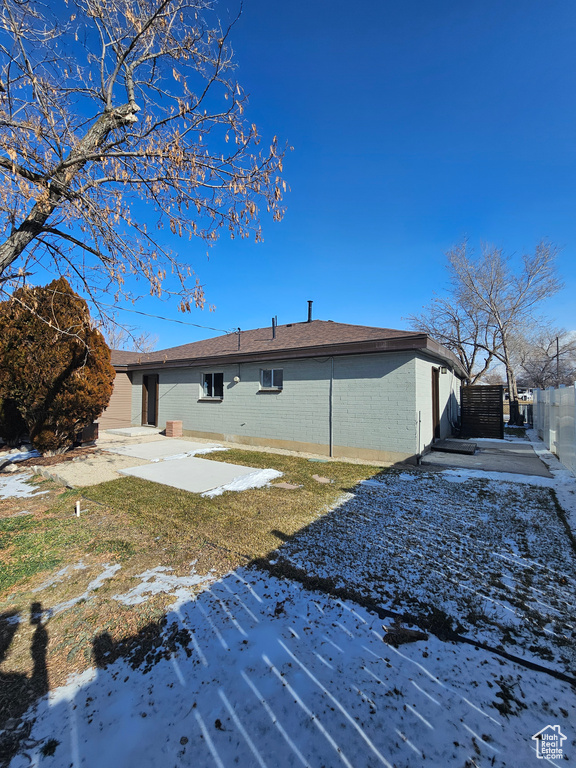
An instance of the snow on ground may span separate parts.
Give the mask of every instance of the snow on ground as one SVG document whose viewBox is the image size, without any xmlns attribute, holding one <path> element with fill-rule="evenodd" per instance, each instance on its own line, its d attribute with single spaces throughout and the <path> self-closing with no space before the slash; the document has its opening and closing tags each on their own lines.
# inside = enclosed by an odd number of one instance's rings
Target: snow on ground
<svg viewBox="0 0 576 768">
<path fill-rule="evenodd" d="M 300 581 L 277 577 L 256 568 L 240 568 L 215 582 L 208 576 L 198 596 L 198 574 L 177 578 L 166 569 L 156 567 L 140 575 L 133 591 L 117 597 L 136 605 L 158 591 L 169 592 L 176 601 L 167 615 L 160 646 L 146 647 L 146 632 L 136 658 L 118 658 L 121 648 L 136 648 L 130 640 L 117 647 L 107 635 L 94 644 L 96 667 L 40 700 L 28 715 L 32 727 L 10 768 L 151 767 L 225 768 L 229 766 L 387 768 L 515 768 L 538 764 L 532 735 L 549 725 L 558 725 L 565 736 L 563 765 L 576 765 L 576 689 L 553 672 L 575 677 L 574 595 L 576 591 L 575 553 L 553 493 L 536 477 L 531 485 L 467 473 L 458 478 L 445 473 L 404 470 L 365 482 L 274 552 L 274 571 L 324 581 L 350 600 L 305 588 Z M 428 638 L 394 648 L 383 642 L 382 621 L 369 607 L 411 614 L 419 628 L 429 625 Z M 491 645 L 494 651 L 433 636 L 450 623 L 459 633 Z M 575 485 L 549 458 L 555 492 L 570 495 Z M 538 664 L 537 670 L 505 658 L 501 652 Z"/>
<path fill-rule="evenodd" d="M 42 592 L 51 587 L 61 582 L 65 579 L 71 577 L 75 571 L 82 570 L 86 570 L 87 567 L 81 559 L 78 563 L 66 566 L 59 570 L 38 587 L 32 590 L 33 593 Z"/>
<path fill-rule="evenodd" d="M 14 449 L 10 451 L 0 453 L 0 459 L 8 459 L 12 462 L 17 462 L 22 461 L 27 459 L 41 456 L 41 454 L 35 449 L 21 451 Z"/>
<path fill-rule="evenodd" d="M 576 477 L 559 461 L 557 457 L 548 450 L 542 440 L 539 439 L 535 430 L 529 430 L 527 434 L 535 451 L 540 459 L 544 462 L 553 476 L 554 480 L 554 489 L 559 502 L 564 510 L 573 533 L 576 537 Z"/>
<path fill-rule="evenodd" d="M 554 478 L 550 478 L 514 473 L 459 468 L 457 469 L 447 469 L 443 471 L 442 476 L 445 480 L 452 482 L 462 482 L 475 479 L 480 480 L 490 480 L 528 485 L 534 485 L 542 487 L 554 488 L 556 485 Z"/>
<path fill-rule="evenodd" d="M 26 498 L 47 493 L 49 491 L 41 491 L 35 486 L 29 484 L 29 480 L 33 477 L 32 473 L 21 473 L 15 476 L 0 476 L 0 499 L 17 498 Z"/>
<path fill-rule="evenodd" d="M 506 647 L 511 653 L 565 670 L 576 669 L 574 598 L 576 591 L 576 556 L 548 488 L 479 478 L 465 471 L 457 484 L 452 473 L 390 472 L 360 485 L 352 497 L 332 513 L 317 520 L 276 551 L 276 564 L 299 568 L 308 575 L 334 580 L 336 588 L 346 589 L 385 608 L 411 614 L 420 622 L 439 623 L 492 645 Z"/>
<path fill-rule="evenodd" d="M 234 491 L 238 492 L 250 489 L 263 487 L 273 480 L 280 477 L 284 474 L 277 470 L 271 469 L 265 469 L 261 470 L 257 470 L 247 475 L 240 476 L 231 481 L 231 482 L 205 492 L 200 495 L 211 498 L 221 495 L 226 491 Z"/>
<path fill-rule="evenodd" d="M 58 604 L 48 610 L 49 617 L 67 610 L 80 602 L 89 600 L 93 592 L 99 589 L 105 582 L 110 579 L 121 569 L 121 565 L 117 564 L 110 565 L 106 563 L 102 572 L 94 579 L 89 583 L 85 591 L 80 595 Z"/>
<path fill-rule="evenodd" d="M 279 768 L 286 766 L 408 767 L 529 766 L 536 758 L 531 737 L 552 720 L 570 737 L 564 751 L 572 755 L 576 701 L 565 684 L 471 647 L 431 639 L 397 648 L 384 644 L 380 620 L 360 606 L 319 593 L 310 593 L 294 582 L 279 580 L 252 569 L 238 569 L 168 616 L 167 632 L 174 623 L 190 640 L 144 671 L 123 659 L 85 674 L 41 701 L 27 745 L 13 760 L 10 768 L 70 766 L 126 768 L 256 766 Z M 48 743 L 55 748 L 53 756 L 40 756 Z"/>
<path fill-rule="evenodd" d="M 141 580 L 136 586 L 127 593 L 114 595 L 114 599 L 126 605 L 136 605 L 145 602 L 150 596 L 161 593 L 168 593 L 175 597 L 177 601 L 184 601 L 190 597 L 189 587 L 204 583 L 211 580 L 211 576 L 199 576 L 195 571 L 192 562 L 190 575 L 186 577 L 179 577 L 171 574 L 172 568 L 160 566 L 148 570 L 134 577 Z"/>
</svg>

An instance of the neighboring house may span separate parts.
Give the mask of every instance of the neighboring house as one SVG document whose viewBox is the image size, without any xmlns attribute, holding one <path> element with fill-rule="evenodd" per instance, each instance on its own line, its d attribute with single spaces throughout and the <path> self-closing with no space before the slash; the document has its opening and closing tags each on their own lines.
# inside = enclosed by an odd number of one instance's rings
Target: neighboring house
<svg viewBox="0 0 576 768">
<path fill-rule="evenodd" d="M 316 320 L 239 332 L 146 354 L 114 351 L 111 356 L 117 375 L 112 401 L 100 420 L 100 429 L 145 424 L 164 427 L 168 420 L 182 420 L 185 435 L 263 446 L 276 447 L 324 455 L 383 461 L 415 460 L 435 439 L 450 436 L 458 419 L 460 384 L 465 375 L 456 356 L 424 334 Z"/>
</svg>

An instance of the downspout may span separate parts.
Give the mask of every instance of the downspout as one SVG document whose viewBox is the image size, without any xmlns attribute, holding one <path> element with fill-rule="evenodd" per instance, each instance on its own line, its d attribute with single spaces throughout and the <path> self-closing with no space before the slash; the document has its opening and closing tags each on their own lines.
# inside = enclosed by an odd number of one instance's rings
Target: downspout
<svg viewBox="0 0 576 768">
<path fill-rule="evenodd" d="M 332 356 L 331 359 L 330 386 L 329 389 L 329 455 L 332 459 L 333 455 L 333 390 L 334 368 L 334 359 Z"/>
</svg>

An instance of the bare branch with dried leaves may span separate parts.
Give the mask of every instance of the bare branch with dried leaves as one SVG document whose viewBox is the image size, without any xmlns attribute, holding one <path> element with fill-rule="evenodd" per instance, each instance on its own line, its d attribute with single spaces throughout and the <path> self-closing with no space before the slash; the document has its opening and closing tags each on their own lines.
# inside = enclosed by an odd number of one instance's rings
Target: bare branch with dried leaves
<svg viewBox="0 0 576 768">
<path fill-rule="evenodd" d="M 265 148 L 255 126 L 245 119 L 246 96 L 234 78 L 234 60 L 228 39 L 234 23 L 221 27 L 210 0 L 74 0 L 42 6 L 29 0 L 0 0 L 0 237 L 0 283 L 20 281 L 40 264 L 96 297 L 101 291 L 129 297 L 128 276 L 144 278 L 152 295 L 177 295 L 181 311 L 204 303 L 204 293 L 190 263 L 165 247 L 162 229 L 188 239 L 198 238 L 211 245 L 223 229 L 232 237 L 261 239 L 261 210 L 267 210 L 275 221 L 282 218 L 285 183 L 281 178 L 283 154 L 275 137 Z"/>
</svg>

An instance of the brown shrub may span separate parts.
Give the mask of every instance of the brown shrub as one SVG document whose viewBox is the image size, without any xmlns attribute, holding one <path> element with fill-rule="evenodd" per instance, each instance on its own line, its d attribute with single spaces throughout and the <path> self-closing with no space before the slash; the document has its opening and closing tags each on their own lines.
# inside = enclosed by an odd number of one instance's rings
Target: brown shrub
<svg viewBox="0 0 576 768">
<path fill-rule="evenodd" d="M 97 419 L 108 404 L 111 395 L 115 373 L 110 361 L 110 352 L 101 333 L 93 327 L 86 302 L 72 290 L 63 277 L 44 287 L 27 287 L 17 290 L 9 300 L 0 304 L 0 401 L 12 401 L 26 424 L 32 442 L 39 451 L 57 451 L 71 445 L 77 432 Z"/>
</svg>

